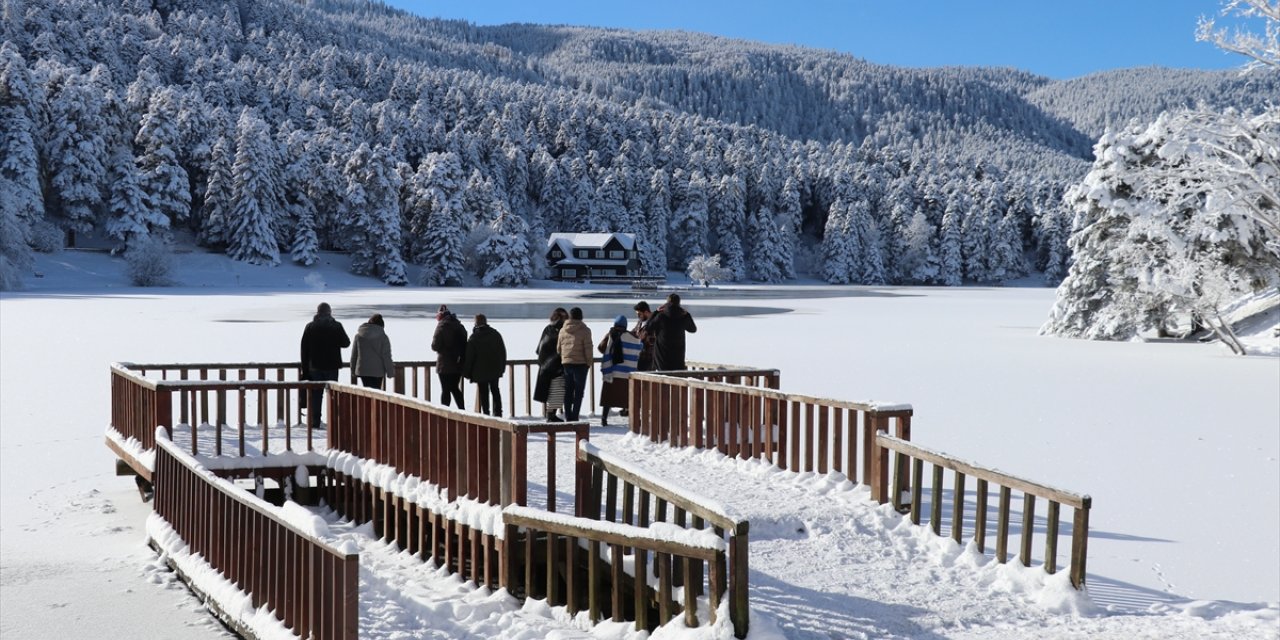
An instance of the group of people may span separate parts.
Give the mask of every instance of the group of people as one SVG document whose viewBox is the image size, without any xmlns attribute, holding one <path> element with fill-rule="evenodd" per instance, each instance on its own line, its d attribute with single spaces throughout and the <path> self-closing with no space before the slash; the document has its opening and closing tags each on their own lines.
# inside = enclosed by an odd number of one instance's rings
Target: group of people
<svg viewBox="0 0 1280 640">
<path fill-rule="evenodd" d="M 635 326 L 629 330 L 627 317 L 619 315 L 595 348 L 601 355 L 602 386 L 600 391 L 601 425 L 607 425 L 611 410 L 617 407 L 625 417 L 629 399 L 629 372 L 638 371 L 685 370 L 686 334 L 698 331 L 694 319 L 681 304 L 680 295 L 672 293 L 655 313 L 646 301 L 639 301 L 633 308 L 637 318 Z M 586 382 L 594 358 L 591 351 L 593 342 L 592 331 L 584 324 L 582 309 L 575 307 L 567 311 L 562 308 L 554 309 L 536 347 L 539 371 L 534 391 L 534 400 L 544 404 L 546 421 L 579 421 Z M 563 419 L 556 414 L 563 409 Z"/>
<path fill-rule="evenodd" d="M 600 392 L 601 424 L 605 426 L 612 408 L 619 408 L 625 417 L 629 399 L 628 374 L 634 371 L 684 370 L 686 334 L 698 331 L 692 316 L 681 306 L 679 295 L 673 293 L 655 313 L 644 300 L 633 306 L 638 322 L 629 330 L 627 316 L 619 315 L 599 343 L 594 343 L 591 330 L 584 324 L 582 308 L 554 309 L 536 347 L 539 368 L 533 399 L 543 404 L 547 421 L 579 421 L 585 387 L 594 359 L 592 346 L 601 354 L 602 387 Z M 445 305 L 439 306 L 431 347 L 436 354 L 436 373 L 441 386 L 441 405 L 465 409 L 461 380 L 470 380 L 479 386 L 479 412 L 500 417 L 503 412 L 499 381 L 506 369 L 507 355 L 502 335 L 488 324 L 485 314 L 476 314 L 470 336 L 456 315 Z M 337 381 L 342 364 L 341 349 L 351 347 L 349 366 L 353 377 L 366 387 L 382 389 L 386 379 L 396 375 L 383 315 L 375 313 L 358 328 L 352 340 L 327 303 L 320 303 L 313 319 L 304 330 L 301 342 L 301 380 Z M 318 387 L 303 397 L 310 427 L 320 428 L 323 393 Z"/>
</svg>

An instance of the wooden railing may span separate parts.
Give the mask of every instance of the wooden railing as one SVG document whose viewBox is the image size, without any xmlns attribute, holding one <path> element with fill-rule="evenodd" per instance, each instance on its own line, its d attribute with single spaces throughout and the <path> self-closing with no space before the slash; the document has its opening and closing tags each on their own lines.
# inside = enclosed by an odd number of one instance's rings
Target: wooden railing
<svg viewBox="0 0 1280 640">
<path fill-rule="evenodd" d="M 527 508 L 509 507 L 502 513 L 505 528 L 502 564 L 503 583 L 512 593 L 521 593 L 527 598 L 545 598 L 549 606 L 565 605 L 571 617 L 586 609 L 593 624 L 607 617 L 616 623 L 634 619 L 635 629 L 651 632 L 683 612 L 685 626 L 698 627 L 698 602 L 700 594 L 708 594 L 709 623 L 714 623 L 725 591 L 726 557 L 722 540 L 708 534 L 701 546 L 659 535 L 652 529 L 546 513 Z M 684 586 L 680 602 L 673 597 L 674 587 Z M 711 568 L 705 576 L 699 568 L 704 564 Z M 626 568 L 628 558 L 631 562 L 630 576 Z M 656 585 L 649 576 L 656 573 Z M 607 549 L 607 562 L 601 552 Z"/>
<path fill-rule="evenodd" d="M 824 399 L 761 388 L 675 376 L 665 372 L 631 374 L 630 405 L 632 431 L 674 446 L 715 449 L 730 457 L 764 459 L 784 469 L 825 474 L 834 470 L 856 480 L 860 461 L 862 483 L 871 483 L 873 434 L 878 430 L 887 432 L 892 425 L 899 436 L 909 440 L 912 409 L 906 405 L 888 405 Z"/>
<path fill-rule="evenodd" d="M 208 472 L 160 433 L 156 443 L 155 494 L 154 509 L 188 545 L 192 556 L 198 555 L 251 598 L 254 610 L 265 605 L 288 627 L 301 636 L 321 640 L 353 640 L 358 636 L 359 555 L 345 554 L 288 524 L 274 513 L 274 507 Z"/>
<path fill-rule="evenodd" d="M 929 525 L 935 535 L 941 535 L 942 514 L 944 507 L 944 470 L 952 470 L 951 532 L 950 537 L 958 543 L 963 543 L 965 522 L 971 523 L 974 542 L 980 553 L 986 551 L 989 493 L 993 484 L 999 488 L 995 525 L 995 558 L 1002 564 L 1007 561 L 1011 506 L 1015 489 L 1022 494 L 1021 533 L 1019 559 L 1024 566 L 1031 566 L 1032 560 L 1037 498 L 1047 501 L 1043 566 L 1046 573 L 1055 574 L 1057 567 L 1060 509 L 1063 505 L 1073 508 L 1070 558 L 1070 583 L 1077 589 L 1083 588 L 1086 578 L 1087 548 L 1091 497 L 1058 489 L 965 461 L 880 432 L 876 438 L 878 469 L 883 471 L 872 489 L 873 496 L 882 504 L 890 502 L 900 511 L 909 508 L 912 524 L 920 525 L 924 464 L 929 463 L 932 467 Z M 973 519 L 966 515 L 966 481 L 970 476 L 976 480 L 975 510 Z M 890 451 L 893 455 L 893 491 L 887 481 Z M 904 505 L 902 488 L 909 484 L 910 505 Z"/>
<path fill-rule="evenodd" d="M 578 498 L 586 503 L 577 510 L 587 518 L 646 528 L 656 523 L 664 523 L 683 529 L 709 531 L 728 548 L 727 585 L 722 579 L 714 584 L 727 587 L 731 620 L 738 638 L 745 637 L 748 628 L 749 604 L 749 522 L 733 515 L 723 506 L 715 506 L 706 499 L 648 475 L 638 467 L 604 452 L 587 442 L 579 444 L 577 457 L 590 465 L 589 490 Z M 693 566 L 681 566 L 681 575 L 702 575 L 703 568 L 699 560 L 691 558 L 685 561 Z"/>
<path fill-rule="evenodd" d="M 546 480 L 548 511 L 556 511 L 556 480 L 555 465 L 557 436 L 566 435 L 573 437 L 573 446 L 589 438 L 589 425 L 584 422 L 562 423 L 528 423 L 465 412 L 394 394 L 340 383 L 330 383 L 328 393 L 331 410 L 329 429 L 329 446 L 375 462 L 391 466 L 404 473 L 434 484 L 446 491 L 450 501 L 464 495 L 488 505 L 528 504 L 528 436 L 532 433 L 545 433 L 548 471 Z"/>
<path fill-rule="evenodd" d="M 188 425 L 190 441 L 185 447 L 193 455 L 248 455 L 248 445 L 259 447 L 258 454 L 270 451 L 274 437 L 278 440 L 278 449 L 294 451 L 295 443 L 310 452 L 324 436 L 322 432 L 314 432 L 301 418 L 296 398 L 312 389 L 323 389 L 326 383 L 272 379 L 270 371 L 284 372 L 288 369 L 261 368 L 253 369 L 235 365 L 168 365 L 168 370 L 158 369 L 153 365 L 121 364 L 112 365 L 112 426 L 124 437 L 137 439 L 144 449 L 154 448 L 154 428 L 162 425 L 173 439 L 174 426 Z M 163 375 L 159 381 L 144 376 L 157 371 Z M 234 452 L 223 451 L 229 436 Z M 162 377 L 169 372 L 177 374 L 176 378 Z M 265 377 L 249 378 L 250 371 Z"/>
<path fill-rule="evenodd" d="M 215 382 L 262 381 L 302 383 L 298 376 L 300 367 L 299 362 L 261 362 L 257 363 L 157 363 L 144 364 L 120 363 L 122 368 L 152 381 L 203 381 Z M 504 415 L 543 415 L 542 407 L 533 400 L 533 390 L 537 375 L 537 359 L 514 359 L 507 362 L 505 374 L 500 382 L 503 393 Z M 396 363 L 396 375 L 386 384 L 389 391 L 430 402 L 438 401 L 439 388 L 435 373 L 435 361 L 403 361 Z M 184 411 L 179 419 L 185 424 L 196 417 L 212 425 L 211 417 L 225 414 L 225 404 L 212 404 L 208 394 L 203 394 L 203 403 L 192 402 L 190 415 Z M 301 405 L 294 399 L 287 401 L 283 398 L 278 401 L 284 412 L 275 414 L 282 419 L 287 416 L 295 423 L 301 424 Z M 596 408 L 596 367 L 591 367 L 583 403 L 593 412 Z M 464 391 L 469 387 L 468 406 L 473 409 L 478 406 L 478 387 L 464 382 Z M 224 414 L 216 413 L 216 407 L 223 407 Z M 203 407 L 197 417 L 195 407 Z M 348 381 L 354 384 L 355 380 L 348 376 Z"/>
</svg>

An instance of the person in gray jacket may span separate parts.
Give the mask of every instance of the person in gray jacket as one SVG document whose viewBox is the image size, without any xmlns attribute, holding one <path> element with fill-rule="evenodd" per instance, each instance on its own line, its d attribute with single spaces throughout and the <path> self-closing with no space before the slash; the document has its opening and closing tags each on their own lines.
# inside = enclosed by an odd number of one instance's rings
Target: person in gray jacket
<svg viewBox="0 0 1280 640">
<path fill-rule="evenodd" d="M 392 356 L 390 339 L 386 336 L 384 319 L 380 314 L 373 314 L 366 323 L 362 324 L 357 330 L 352 345 L 350 364 L 352 375 L 358 378 L 363 386 L 373 388 L 384 389 L 384 379 L 395 377 L 395 367 Z"/>
</svg>

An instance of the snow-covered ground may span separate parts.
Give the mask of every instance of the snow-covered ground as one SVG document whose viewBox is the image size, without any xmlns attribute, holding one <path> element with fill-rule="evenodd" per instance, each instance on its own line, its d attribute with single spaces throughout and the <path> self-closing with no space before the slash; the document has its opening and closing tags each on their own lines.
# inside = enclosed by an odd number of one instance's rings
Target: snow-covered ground
<svg viewBox="0 0 1280 640">
<path fill-rule="evenodd" d="M 1033 571 L 982 566 L 974 556 L 867 504 L 863 489 L 805 479 L 760 466 L 648 445 L 610 428 L 592 439 L 710 493 L 709 477 L 732 480 L 718 499 L 749 515 L 753 528 L 752 559 L 755 616 L 752 637 L 1115 637 L 1280 637 L 1280 358 L 1231 356 L 1221 345 L 1069 342 L 1035 335 L 1053 300 L 1053 290 L 1034 288 L 978 289 L 835 288 L 814 286 L 785 293 L 756 289 L 736 297 L 685 295 L 701 329 L 690 341 L 690 358 L 779 368 L 783 389 L 834 398 L 892 400 L 914 405 L 913 439 L 928 446 L 1093 497 L 1087 597 L 1078 598 Z M 211 639 L 227 635 L 172 578 L 143 544 L 148 505 L 139 504 L 131 479 L 116 477 L 102 434 L 108 419 L 109 362 L 295 360 L 300 329 L 323 299 L 352 332 L 371 308 L 414 309 L 446 303 L 495 310 L 489 315 L 515 357 L 533 346 L 549 307 L 573 304 L 583 289 L 391 289 L 344 273 L 340 256 L 316 270 L 256 268 L 200 253 L 184 254 L 174 289 L 128 288 L 121 263 L 102 254 L 68 252 L 42 257 L 26 291 L 0 295 L 0 636 L 18 638 L 78 637 L 91 627 L 98 636 Z M 575 636 L 572 623 L 532 605 L 518 611 L 422 573 L 418 596 L 392 601 L 377 619 L 382 637 L 409 636 L 426 612 L 469 611 L 473 620 L 451 628 L 459 635 L 520 637 Z M 428 359 L 432 317 L 387 312 L 387 330 L 399 359 Z M 383 585 L 395 584 L 403 558 L 369 541 L 361 554 L 388 571 Z M 712 307 L 780 307 L 790 312 L 713 317 Z M 619 299 L 615 309 L 588 320 L 598 331 L 631 304 Z M 1269 327 L 1259 326 L 1251 341 L 1279 354 Z M 623 630 L 605 626 L 595 634 L 619 638 Z M 336 526 L 334 535 L 361 536 Z"/>
</svg>

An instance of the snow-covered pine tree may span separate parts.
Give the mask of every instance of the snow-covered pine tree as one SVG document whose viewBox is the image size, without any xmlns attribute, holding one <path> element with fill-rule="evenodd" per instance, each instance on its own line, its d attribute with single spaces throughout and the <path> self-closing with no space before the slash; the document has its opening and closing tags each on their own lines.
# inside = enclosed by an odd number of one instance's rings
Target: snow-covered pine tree
<svg viewBox="0 0 1280 640">
<path fill-rule="evenodd" d="M 235 160 L 231 170 L 231 195 L 226 219 L 227 237 L 227 255 L 235 260 L 262 265 L 277 265 L 279 261 L 279 248 L 273 226 L 275 219 L 283 214 L 280 200 L 281 186 L 278 146 L 267 125 L 254 110 L 246 107 L 241 111 L 236 128 L 236 147 Z"/>
<path fill-rule="evenodd" d="M 751 277 L 755 280 L 767 283 L 777 283 L 786 278 L 787 271 L 791 268 L 792 260 L 788 254 L 789 244 L 784 240 L 783 225 L 767 204 L 762 203 L 760 207 L 749 215 L 748 226 L 748 237 L 752 239 L 753 244 L 750 248 Z"/>
<path fill-rule="evenodd" d="M 101 87 L 95 86 L 89 76 L 70 72 L 50 99 L 50 119 L 45 136 L 49 160 L 50 182 L 58 204 L 53 214 L 60 218 L 63 226 L 73 234 L 91 231 L 94 226 L 106 181 L 106 167 L 104 163 L 107 153 L 102 111 L 104 97 Z"/>
<path fill-rule="evenodd" d="M 190 186 L 186 170 L 177 161 L 176 147 L 180 142 L 177 120 L 178 98 L 175 90 L 169 87 L 162 87 L 151 94 L 146 111 L 142 118 L 135 141 L 142 153 L 137 158 L 141 183 L 149 198 L 153 210 L 174 222 L 186 219 L 191 207 Z"/>
<path fill-rule="evenodd" d="M 852 201 L 848 209 L 848 222 L 856 253 L 855 262 L 854 281 L 860 284 L 876 285 L 885 283 L 882 241 L 878 227 L 873 219 L 869 202 L 860 198 Z"/>
<path fill-rule="evenodd" d="M 958 286 L 962 283 L 963 267 L 961 233 L 962 219 L 959 201 L 953 200 L 947 204 L 943 217 L 938 252 L 940 276 L 941 283 L 946 286 Z"/>
<path fill-rule="evenodd" d="M 127 147 L 118 150 L 110 164 L 111 176 L 108 203 L 108 221 L 106 229 L 109 236 L 121 242 L 113 251 L 117 253 L 128 250 L 137 238 L 148 238 L 154 230 L 166 233 L 169 226 L 169 219 L 152 207 L 150 199 L 143 187 L 139 170 Z"/>
<path fill-rule="evenodd" d="M 779 196 L 779 209 L 776 216 L 780 221 L 780 233 L 783 239 L 783 245 L 777 254 L 781 262 L 783 278 L 790 279 L 795 278 L 794 256 L 798 246 L 798 239 L 803 222 L 803 213 L 799 181 L 794 177 L 788 177 Z"/>
<path fill-rule="evenodd" d="M 293 230 L 293 236 L 288 244 L 291 260 L 304 266 L 314 265 L 318 260 L 319 243 L 316 228 L 315 206 L 308 192 L 307 183 L 311 178 L 317 163 L 312 153 L 311 134 L 305 130 L 282 127 L 281 147 L 284 151 L 284 161 L 281 177 L 283 193 L 284 214 Z"/>
<path fill-rule="evenodd" d="M 729 273 L 732 280 L 739 280 L 747 276 L 742 237 L 746 223 L 745 201 L 746 195 L 745 186 L 741 178 L 735 175 L 729 174 L 722 176 L 712 191 L 709 209 L 710 226 L 715 235 L 717 254 L 721 259 L 721 267 Z M 777 238 L 761 240 L 749 235 L 753 253 L 757 242 L 768 242 Z M 767 229 L 752 227 L 746 231 L 768 233 Z M 781 247 L 773 247 L 772 252 L 778 251 Z"/>
<path fill-rule="evenodd" d="M 644 231 L 640 239 L 641 272 L 647 275 L 664 275 L 667 269 L 667 252 L 668 222 L 670 218 L 670 182 L 667 174 L 663 169 L 659 168 L 654 170 L 650 177 L 644 224 Z"/>
<path fill-rule="evenodd" d="M 626 230 L 630 226 L 629 215 L 626 209 L 616 173 L 610 170 L 606 174 L 596 190 L 595 198 L 603 230 L 610 232 L 617 232 Z"/>
<path fill-rule="evenodd" d="M 463 252 L 463 241 L 467 230 L 463 223 L 462 183 L 463 177 L 459 157 L 451 152 L 429 154 L 422 162 L 426 165 L 427 178 L 422 187 L 426 189 L 425 200 L 425 207 L 428 212 L 424 236 L 416 239 L 419 243 L 419 253 L 414 256 L 414 263 L 423 264 L 422 281 L 425 286 L 457 286 L 463 282 L 465 256 Z"/>
<path fill-rule="evenodd" d="M 902 233 L 904 239 L 902 256 L 899 261 L 903 281 L 913 284 L 932 284 L 940 278 L 940 264 L 934 248 L 937 243 L 935 230 L 923 211 L 917 211 L 910 219 Z"/>
<path fill-rule="evenodd" d="M 706 242 L 708 211 L 707 182 L 705 176 L 699 171 L 695 170 L 683 181 L 673 175 L 673 189 L 671 223 L 671 231 L 676 242 L 676 261 L 685 262 L 695 256 L 706 254 Z"/>
<path fill-rule="evenodd" d="M 232 200 L 232 172 L 235 161 L 236 147 L 236 139 L 234 127 L 226 127 L 230 119 L 224 111 L 218 108 L 210 118 L 217 130 L 214 136 L 215 141 L 210 153 L 209 166 L 201 213 L 201 224 L 197 239 L 203 246 L 219 248 L 226 246 L 228 234 L 227 224 Z"/>
<path fill-rule="evenodd" d="M 855 257 L 857 249 L 850 222 L 850 207 L 840 195 L 830 206 L 824 229 L 822 244 L 823 263 L 821 272 L 823 279 L 832 284 L 848 284 L 854 282 L 856 268 Z"/>
<path fill-rule="evenodd" d="M 25 60 L 11 43 L 0 43 L 0 291 L 21 287 L 21 272 L 32 262 L 28 242 L 32 225 L 42 213 L 44 206 L 38 175 L 38 161 L 34 135 L 36 125 L 30 114 L 32 108 L 30 79 Z"/>
<path fill-rule="evenodd" d="M 483 267 L 482 285 L 487 287 L 492 286 L 515 287 L 524 286 L 532 276 L 529 246 L 527 242 L 528 229 L 523 219 L 509 211 L 505 204 L 497 201 L 498 215 L 490 224 L 491 232 L 476 250 Z"/>
<path fill-rule="evenodd" d="M 343 217 L 348 230 L 349 249 L 352 253 L 351 272 L 360 275 L 373 275 L 392 285 L 406 285 L 405 267 L 400 250 L 400 179 L 392 159 L 385 148 L 361 144 L 350 158 L 344 168 L 347 184 L 347 203 Z"/>
</svg>

